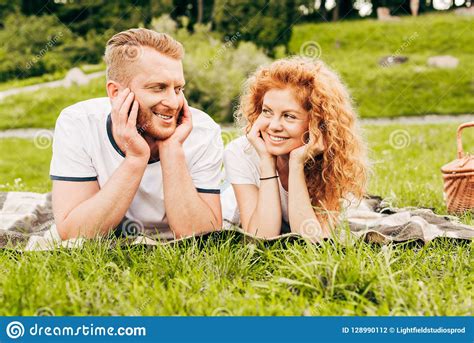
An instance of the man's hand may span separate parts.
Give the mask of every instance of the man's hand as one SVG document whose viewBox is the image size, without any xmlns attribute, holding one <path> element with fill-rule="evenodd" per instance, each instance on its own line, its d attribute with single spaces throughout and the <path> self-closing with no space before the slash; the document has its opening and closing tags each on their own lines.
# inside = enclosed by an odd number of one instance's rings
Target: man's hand
<svg viewBox="0 0 474 343">
<path fill-rule="evenodd" d="M 123 151 L 127 158 L 137 158 L 148 161 L 150 157 L 150 149 L 148 144 L 144 138 L 139 134 L 136 127 L 139 105 L 137 100 L 134 100 L 134 93 L 127 88 L 118 93 L 117 97 L 111 99 L 112 107 L 111 115 L 112 117 L 114 137 L 121 150 Z"/>
<path fill-rule="evenodd" d="M 181 124 L 178 125 L 174 133 L 168 138 L 164 140 L 157 140 L 158 146 L 160 151 L 168 146 L 181 146 L 187 138 L 191 132 L 193 127 L 192 120 L 192 115 L 188 105 L 187 101 L 182 93 L 183 104 L 182 111 Z"/>
</svg>

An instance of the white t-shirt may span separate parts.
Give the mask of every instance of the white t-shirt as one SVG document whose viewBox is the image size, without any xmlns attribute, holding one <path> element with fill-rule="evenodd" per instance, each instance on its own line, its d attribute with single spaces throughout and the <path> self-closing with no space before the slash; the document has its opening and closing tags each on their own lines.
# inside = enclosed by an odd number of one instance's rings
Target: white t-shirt
<svg viewBox="0 0 474 343">
<path fill-rule="evenodd" d="M 227 145 L 224 152 L 224 166 L 226 177 L 226 181 L 232 184 L 251 184 L 260 187 L 260 182 L 259 163 L 260 159 L 255 149 L 248 140 L 245 135 L 234 140 Z M 222 191 L 221 198 L 221 205 L 223 213 L 223 219 L 228 222 L 233 224 L 240 225 L 240 215 L 233 188 L 229 186 Z M 341 207 L 340 218 L 344 218 L 345 212 L 348 208 L 355 208 L 359 205 L 359 201 L 352 193 L 348 193 L 344 199 L 341 199 Z M 280 194 L 281 206 L 283 220 L 288 224 L 289 223 L 288 210 L 288 193 L 283 187 L 278 177 Z"/>
<path fill-rule="evenodd" d="M 53 154 L 50 167 L 50 178 L 54 180 L 77 181 L 98 181 L 101 189 L 122 162 L 125 156 L 116 143 L 112 134 L 111 107 L 109 98 L 96 98 L 77 103 L 63 110 L 57 120 L 54 134 L 53 149 Z M 187 166 L 194 184 L 198 192 L 220 194 L 221 169 L 223 148 L 220 127 L 206 113 L 191 107 L 193 129 L 183 145 Z M 169 228 L 165 212 L 161 163 L 157 160 L 148 163 L 136 194 L 126 214 L 125 220 L 138 221 L 134 224 L 138 231 L 157 230 L 165 238 L 172 238 L 173 234 Z"/>
<path fill-rule="evenodd" d="M 255 149 L 248 140 L 245 135 L 234 140 L 227 145 L 224 152 L 224 167 L 226 176 L 226 180 L 232 184 L 251 184 L 260 187 L 260 182 L 259 163 L 260 159 Z M 222 192 L 221 199 L 221 203 L 223 211 L 223 219 L 231 223 L 240 224 L 240 215 L 234 192 L 232 187 L 228 187 Z M 288 193 L 282 186 L 279 177 L 278 179 L 283 220 L 287 223 L 289 222 L 288 215 Z"/>
</svg>

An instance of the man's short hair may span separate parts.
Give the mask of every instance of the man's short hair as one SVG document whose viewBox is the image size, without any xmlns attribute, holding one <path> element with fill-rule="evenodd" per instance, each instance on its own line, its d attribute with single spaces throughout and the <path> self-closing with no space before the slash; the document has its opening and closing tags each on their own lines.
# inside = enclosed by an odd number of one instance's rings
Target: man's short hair
<svg viewBox="0 0 474 343">
<path fill-rule="evenodd" d="M 137 28 L 120 32 L 111 37 L 107 43 L 105 51 L 104 58 L 106 65 L 106 72 L 107 80 L 113 80 L 119 82 L 126 82 L 130 80 L 131 76 L 130 69 L 127 65 L 133 63 L 140 58 L 143 52 L 143 47 L 148 47 L 153 49 L 166 56 L 180 60 L 184 57 L 184 49 L 181 43 L 172 38 L 170 35 L 143 28 Z"/>
</svg>

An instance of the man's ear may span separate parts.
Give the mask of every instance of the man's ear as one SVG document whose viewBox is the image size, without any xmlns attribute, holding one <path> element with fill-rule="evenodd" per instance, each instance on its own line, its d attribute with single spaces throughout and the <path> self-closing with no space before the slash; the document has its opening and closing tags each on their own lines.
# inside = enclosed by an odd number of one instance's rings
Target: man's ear
<svg viewBox="0 0 474 343">
<path fill-rule="evenodd" d="M 123 88 L 119 83 L 115 81 L 109 80 L 108 82 L 107 80 L 106 88 L 107 94 L 109 98 L 115 98 L 118 94 Z"/>
</svg>

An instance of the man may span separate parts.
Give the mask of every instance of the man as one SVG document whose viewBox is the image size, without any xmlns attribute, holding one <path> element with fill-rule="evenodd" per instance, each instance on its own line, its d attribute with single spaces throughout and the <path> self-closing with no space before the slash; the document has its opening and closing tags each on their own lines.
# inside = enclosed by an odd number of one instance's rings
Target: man
<svg viewBox="0 0 474 343">
<path fill-rule="evenodd" d="M 105 53 L 108 98 L 92 99 L 75 104 L 63 110 L 56 121 L 50 177 L 53 181 L 52 200 L 56 227 L 62 239 L 81 237 L 91 238 L 109 233 L 118 226 L 128 232 L 151 229 L 156 230 L 164 238 L 181 237 L 216 230 L 222 226 L 219 190 L 220 172 L 223 147 L 219 126 L 204 112 L 189 107 L 183 94 L 184 80 L 182 62 L 184 51 L 182 45 L 168 35 L 145 29 L 131 29 L 114 35 L 108 42 Z"/>
</svg>

